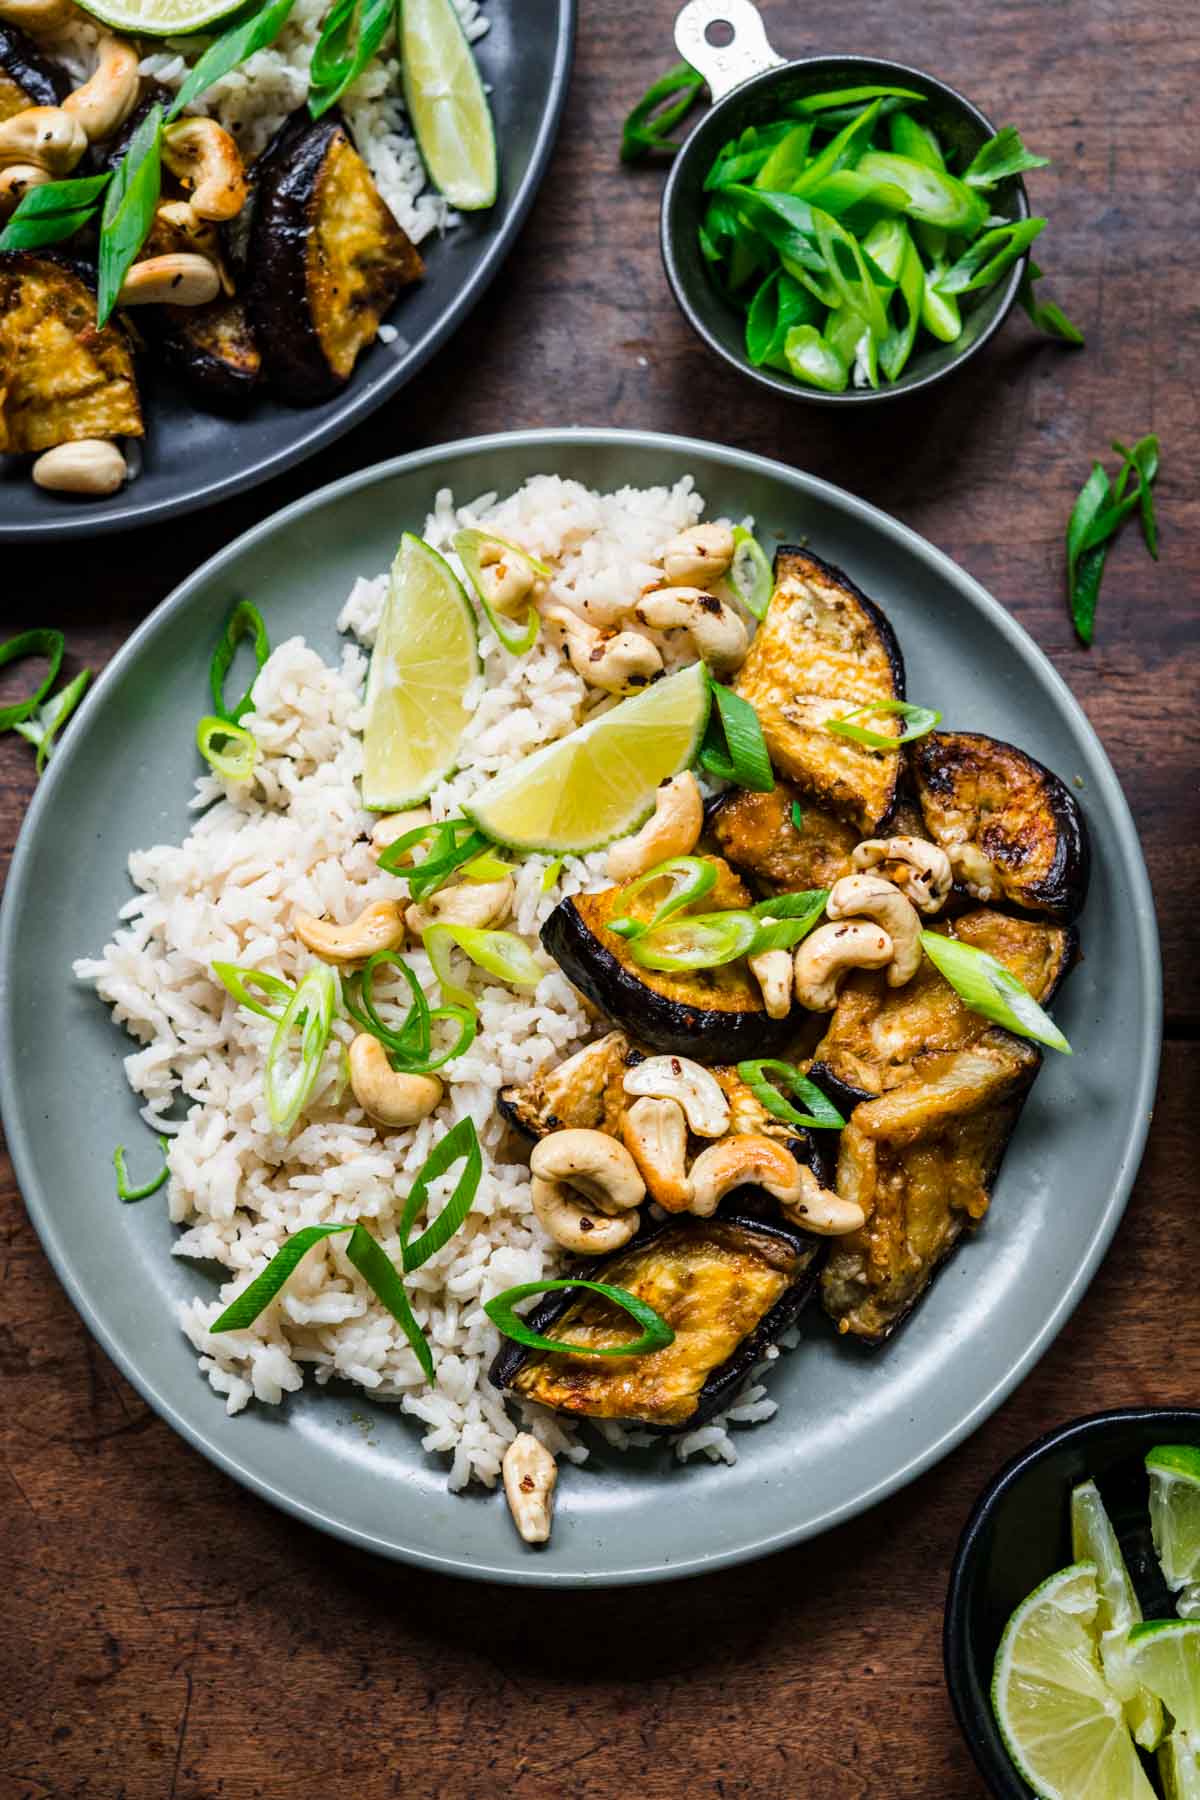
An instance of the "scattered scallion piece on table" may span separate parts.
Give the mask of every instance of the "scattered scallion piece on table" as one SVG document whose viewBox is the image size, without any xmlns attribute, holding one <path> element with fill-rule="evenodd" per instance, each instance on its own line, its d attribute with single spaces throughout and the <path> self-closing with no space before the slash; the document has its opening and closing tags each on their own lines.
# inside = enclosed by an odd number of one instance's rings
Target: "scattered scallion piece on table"
<svg viewBox="0 0 1200 1800">
<path fill-rule="evenodd" d="M 731 782 L 748 791 L 769 792 L 775 787 L 769 756 L 754 707 L 730 688 L 714 682 L 712 690 L 714 702 L 699 755 L 700 766 L 708 773 Z"/>
<path fill-rule="evenodd" d="M 268 1115 L 275 1130 L 285 1134 L 291 1131 L 316 1084 L 338 1006 L 337 978 L 330 967 L 321 963 L 302 980 L 280 1018 L 267 1055 L 264 1086 Z M 299 1035 L 298 1049 L 292 1042 Z"/>
<path fill-rule="evenodd" d="M 268 972 L 249 967 L 218 960 L 211 963 L 212 970 L 229 994 L 243 1007 L 277 1024 L 297 991 L 288 982 Z M 254 997 L 253 989 L 259 990 L 278 1010 L 273 1009 Z"/>
<path fill-rule="evenodd" d="M 255 680 L 270 656 L 270 643 L 263 619 L 254 604 L 244 600 L 238 602 L 231 611 L 212 657 L 210 667 L 210 685 L 215 715 L 236 725 L 251 708 L 254 680 L 250 682 L 239 700 L 231 706 L 227 704 L 224 691 L 226 679 L 235 657 L 239 643 L 246 637 L 252 638 L 256 665 Z"/>
<path fill-rule="evenodd" d="M 205 715 L 198 723 L 196 733 L 197 748 L 215 773 L 223 778 L 245 782 L 251 778 L 257 760 L 258 746 L 253 734 L 247 729 L 214 715 Z"/>
<path fill-rule="evenodd" d="M 91 679 L 91 671 L 85 668 L 57 693 L 41 703 L 31 717 L 14 722 L 12 729 L 36 747 L 35 772 L 40 776 L 51 753 L 54 739 L 76 709 Z"/>
<path fill-rule="evenodd" d="M 920 938 L 926 954 L 968 1007 L 1002 1027 L 1068 1055 L 1072 1053 L 1068 1040 L 1015 975 L 995 957 L 973 946 L 935 932 L 923 931 Z"/>
<path fill-rule="evenodd" d="M 715 886 L 717 871 L 713 862 L 697 856 L 680 856 L 656 865 L 634 881 L 625 891 L 624 902 L 627 910 L 635 896 L 654 883 L 665 880 L 671 884 L 667 893 L 649 920 L 640 921 L 626 914 L 608 920 L 606 928 L 629 940 L 639 937 L 705 896 Z"/>
<path fill-rule="evenodd" d="M 48 664 L 47 672 L 33 692 L 21 700 L 0 707 L 0 731 L 11 729 L 16 723 L 32 716 L 52 689 L 60 671 L 65 647 L 65 638 L 61 631 L 48 628 L 35 628 L 19 634 L 0 646 L 0 667 L 30 657 L 46 657 Z"/>
<path fill-rule="evenodd" d="M 159 1191 L 168 1179 L 169 1170 L 165 1163 L 159 1172 L 144 1184 L 136 1187 L 130 1186 L 126 1167 L 124 1146 L 119 1145 L 114 1148 L 113 1157 L 118 1198 L 125 1203 L 137 1202 L 149 1197 Z M 164 1159 L 169 1148 L 169 1140 L 164 1136 L 159 1136 L 159 1143 Z"/>
<path fill-rule="evenodd" d="M 881 700 L 867 703 L 843 716 L 825 721 L 825 729 L 868 748 L 891 751 L 929 734 L 941 721 L 942 713 L 934 709 L 898 700 Z M 897 716 L 906 722 L 906 728 L 900 735 L 892 737 L 853 723 L 858 719 L 880 715 Z"/>
<path fill-rule="evenodd" d="M 776 1059 L 754 1059 L 738 1063 L 737 1073 L 768 1112 L 787 1123 L 800 1127 L 824 1129 L 841 1129 L 846 1121 L 820 1089 L 790 1063 Z M 800 1112 L 780 1093 L 776 1082 L 788 1089 L 807 1110 Z"/>
<path fill-rule="evenodd" d="M 553 1279 L 519 1284 L 506 1290 L 484 1304 L 484 1312 L 503 1335 L 529 1348 L 550 1352 L 611 1357 L 643 1355 L 668 1347 L 674 1340 L 675 1334 L 671 1326 L 646 1302 L 629 1291 L 611 1284 L 575 1279 Z M 600 1294 L 626 1312 L 642 1330 L 641 1335 L 627 1343 L 610 1346 L 596 1346 L 552 1338 L 534 1331 L 514 1310 L 519 1302 L 534 1295 L 563 1290 L 583 1290 Z"/>
<path fill-rule="evenodd" d="M 1027 262 L 1018 292 L 1018 302 L 1036 328 L 1045 334 L 1075 347 L 1083 347 L 1085 340 L 1082 331 L 1070 321 L 1060 307 L 1052 301 L 1039 300 L 1035 292 L 1035 284 L 1043 278 L 1043 272 L 1031 257 Z"/>
<path fill-rule="evenodd" d="M 626 117 L 622 131 L 620 159 L 627 163 L 673 157 L 681 145 L 669 135 L 699 101 L 704 84 L 703 78 L 688 64 L 680 62 L 652 83 Z"/>
<path fill-rule="evenodd" d="M 1113 447 L 1124 461 L 1114 486 L 1101 463 L 1096 462 L 1076 500 L 1067 526 L 1066 545 L 1068 600 L 1076 632 L 1082 644 L 1089 645 L 1093 642 L 1095 614 L 1108 545 L 1135 507 L 1140 513 L 1144 540 L 1151 555 L 1157 560 L 1157 525 L 1152 490 L 1158 471 L 1159 447 L 1157 436 L 1147 435 L 1130 448 L 1116 441 Z M 1131 478 L 1135 484 L 1132 494 L 1126 492 Z"/>
</svg>

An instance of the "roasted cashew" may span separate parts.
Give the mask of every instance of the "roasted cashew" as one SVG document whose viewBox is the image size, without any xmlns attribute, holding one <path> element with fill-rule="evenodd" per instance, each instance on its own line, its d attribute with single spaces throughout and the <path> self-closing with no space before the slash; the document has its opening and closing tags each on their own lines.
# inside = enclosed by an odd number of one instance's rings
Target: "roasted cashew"
<svg viewBox="0 0 1200 1800">
<path fill-rule="evenodd" d="M 220 290 L 220 277 L 214 264 L 206 257 L 190 253 L 174 253 L 149 258 L 133 264 L 126 276 L 118 296 L 118 304 L 123 307 L 151 304 L 167 304 L 181 306 L 199 306 L 215 299 Z"/>
<path fill-rule="evenodd" d="M 743 1185 L 759 1185 L 782 1202 L 794 1202 L 804 1197 L 804 1187 L 800 1163 L 780 1141 L 755 1133 L 735 1134 L 707 1147 L 693 1162 L 690 1173 L 692 1192 L 690 1211 L 702 1217 L 712 1216 L 722 1198 L 731 1191 Z"/>
<path fill-rule="evenodd" d="M 378 1123 L 397 1129 L 412 1126 L 433 1112 L 442 1099 L 443 1085 L 435 1076 L 398 1072 L 391 1067 L 384 1047 L 376 1037 L 364 1032 L 353 1038 L 349 1052 L 351 1087 L 360 1106 Z"/>
<path fill-rule="evenodd" d="M 485 539 L 479 550 L 479 572 L 486 599 L 493 610 L 506 615 L 531 596 L 536 596 L 545 589 L 545 582 L 522 557 L 514 557 L 507 547 L 493 539 Z"/>
<path fill-rule="evenodd" d="M 532 1173 L 548 1182 L 568 1184 L 577 1189 L 605 1214 L 612 1215 L 629 1212 L 639 1206 L 645 1196 L 645 1185 L 628 1150 L 613 1137 L 602 1131 L 585 1128 L 565 1128 L 550 1133 L 533 1146 L 530 1163 Z"/>
<path fill-rule="evenodd" d="M 710 1070 L 690 1059 L 669 1055 L 657 1055 L 646 1058 L 629 1069 L 623 1079 L 623 1089 L 626 1094 L 674 1100 L 682 1107 L 691 1131 L 698 1136 L 715 1139 L 724 1135 L 730 1127 L 730 1103 L 720 1083 Z"/>
<path fill-rule="evenodd" d="M 90 143 L 106 140 L 112 136 L 126 120 L 137 101 L 140 85 L 138 53 L 128 42 L 106 34 L 100 41 L 98 64 L 90 78 L 63 101 L 63 109 L 76 119 Z"/>
<path fill-rule="evenodd" d="M 577 674 L 591 686 L 613 693 L 622 693 L 645 685 L 662 670 L 662 658 L 656 646 L 640 633 L 630 631 L 602 632 L 565 606 L 546 607 L 544 617 L 561 626 L 569 659 Z"/>
<path fill-rule="evenodd" d="M 772 949 L 748 957 L 748 965 L 760 988 L 767 1017 L 774 1019 L 785 1019 L 791 1011 L 794 985 L 793 954 L 788 949 Z"/>
<path fill-rule="evenodd" d="M 341 926 L 299 910 L 293 915 L 292 929 L 301 942 L 324 960 L 342 966 L 364 960 L 376 951 L 398 949 L 405 941 L 405 928 L 400 906 L 393 901 L 377 901 L 367 906 L 352 923 Z"/>
<path fill-rule="evenodd" d="M 580 1255 L 601 1255 L 620 1249 L 631 1240 L 638 1228 L 640 1216 L 636 1211 L 610 1216 L 587 1204 L 582 1197 L 574 1198 L 562 1183 L 535 1175 L 531 1179 L 531 1202 L 534 1213 L 544 1229 L 561 1247 Z"/>
<path fill-rule="evenodd" d="M 651 1199 L 670 1211 L 685 1211 L 691 1198 L 691 1185 L 687 1175 L 686 1160 L 688 1129 L 684 1109 L 677 1099 L 642 1096 L 622 1116 L 622 1136 L 644 1180 Z"/>
<path fill-rule="evenodd" d="M 894 948 L 890 935 L 873 924 L 848 922 L 824 924 L 813 931 L 796 949 L 794 963 L 795 996 L 800 1005 L 817 1012 L 831 1011 L 836 1006 L 839 981 L 852 968 L 881 968 L 892 960 Z"/>
<path fill-rule="evenodd" d="M 201 219 L 189 201 L 175 200 L 161 203 L 157 209 L 156 217 L 180 249 L 206 258 L 216 268 L 222 292 L 229 298 L 235 293 L 235 286 L 224 263 L 221 241 L 217 226 L 212 221 Z"/>
<path fill-rule="evenodd" d="M 639 623 L 661 630 L 682 629 L 689 634 L 696 652 L 716 675 L 732 673 L 745 658 L 748 642 L 746 627 L 733 609 L 715 596 L 696 587 L 678 586 L 654 590 L 642 597 L 634 608 Z"/>
<path fill-rule="evenodd" d="M 0 167 L 17 164 L 38 166 L 56 178 L 69 175 L 87 151 L 88 140 L 82 127 L 72 115 L 60 106 L 27 107 L 0 123 Z"/>
<path fill-rule="evenodd" d="M 709 587 L 726 573 L 732 563 L 734 552 L 733 532 L 729 526 L 715 523 L 700 523 L 684 530 L 669 541 L 663 552 L 662 563 L 667 582 L 672 587 Z"/>
<path fill-rule="evenodd" d="M 887 970 L 887 985 L 898 988 L 912 979 L 922 961 L 921 924 L 917 910 L 892 882 L 875 874 L 863 873 L 842 877 L 831 889 L 826 908 L 828 919 L 839 920 L 851 917 L 867 917 L 883 927 L 892 940 L 893 956 Z"/>
<path fill-rule="evenodd" d="M 371 849 L 378 858 L 395 840 L 420 826 L 431 823 L 431 813 L 426 807 L 385 815 L 377 820 L 370 834 Z M 406 866 L 412 862 L 412 851 L 403 853 L 400 860 Z"/>
<path fill-rule="evenodd" d="M 871 839 L 860 843 L 852 853 L 853 868 L 860 873 L 884 866 L 899 865 L 895 874 L 889 877 L 918 911 L 927 914 L 938 912 L 950 893 L 953 881 L 951 862 L 945 850 L 928 841 L 904 835 L 885 839 Z"/>
<path fill-rule="evenodd" d="M 551 1533 L 553 1497 L 557 1476 L 557 1465 L 553 1455 L 533 1434 L 522 1432 L 506 1447 L 501 1466 L 505 1495 L 517 1530 L 524 1541 L 531 1544 L 546 1542 Z"/>
<path fill-rule="evenodd" d="M 34 483 L 45 490 L 93 496 L 107 496 L 117 491 L 127 478 L 129 468 L 118 446 L 106 440 L 90 439 L 64 443 L 47 450 L 34 462 L 31 473 Z"/>
<path fill-rule="evenodd" d="M 614 881 L 623 882 L 644 873 L 664 860 L 692 853 L 703 829 L 703 802 L 695 776 L 688 770 L 661 784 L 655 794 L 655 813 L 635 834 L 617 841 L 607 850 L 606 873 Z"/>
<path fill-rule="evenodd" d="M 0 171 L 0 220 L 6 219 L 29 189 L 44 185 L 52 180 L 49 171 L 34 164 L 14 163 Z"/>
<path fill-rule="evenodd" d="M 411 933 L 416 937 L 434 923 L 450 923 L 483 929 L 499 924 L 510 912 L 515 892 L 513 879 L 507 876 L 492 882 L 463 881 L 437 891 L 429 899 L 428 905 L 413 904 L 406 909 L 405 919 Z"/>
<path fill-rule="evenodd" d="M 246 203 L 247 187 L 241 155 L 231 134 L 213 120 L 205 117 L 184 117 L 176 120 L 164 129 L 162 155 L 164 164 L 188 190 L 190 202 L 197 215 L 203 219 L 223 221 L 236 217 Z"/>
<path fill-rule="evenodd" d="M 781 1202 L 781 1209 L 787 1218 L 802 1229 L 821 1235 L 840 1236 L 862 1229 L 867 1217 L 858 1204 L 822 1187 L 812 1170 L 799 1164 L 803 1194 L 796 1200 Z"/>
<path fill-rule="evenodd" d="M 973 897 L 981 901 L 988 901 L 999 890 L 1000 881 L 994 864 L 977 846 L 968 842 L 948 846 L 948 856 L 955 880 L 961 883 Z"/>
<path fill-rule="evenodd" d="M 64 25 L 80 17 L 72 0 L 0 0 L 0 19 L 17 26 L 35 36 L 55 36 Z"/>
</svg>

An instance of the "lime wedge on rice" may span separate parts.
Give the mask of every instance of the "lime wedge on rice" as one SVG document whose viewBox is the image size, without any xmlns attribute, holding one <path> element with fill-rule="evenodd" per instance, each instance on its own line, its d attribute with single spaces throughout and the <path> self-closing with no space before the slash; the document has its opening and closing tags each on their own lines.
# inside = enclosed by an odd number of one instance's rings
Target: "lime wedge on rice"
<svg viewBox="0 0 1200 1800">
<path fill-rule="evenodd" d="M 79 0 L 84 11 L 114 30 L 144 36 L 180 36 L 208 29 L 243 9 L 244 0 Z"/>
<path fill-rule="evenodd" d="M 1161 1705 L 1155 1696 L 1133 1679 L 1127 1667 L 1127 1637 L 1132 1626 L 1142 1621 L 1142 1612 L 1113 1528 L 1095 1483 L 1090 1480 L 1074 1488 L 1071 1498 L 1072 1553 L 1077 1560 L 1096 1564 L 1098 1587 L 1097 1625 L 1100 1633 L 1101 1664 L 1108 1683 L 1124 1705 L 1126 1720 L 1140 1746 L 1153 1751 L 1163 1737 L 1164 1723 Z"/>
<path fill-rule="evenodd" d="M 550 743 L 495 778 L 464 808 L 481 831 L 497 842 L 519 850 L 583 854 L 635 830 L 653 810 L 656 787 L 692 763 L 706 727 L 712 693 L 705 665 L 697 662 L 657 683 L 557 741 Z"/>
<path fill-rule="evenodd" d="M 1166 1582 L 1175 1591 L 1200 1580 L 1200 1448 L 1192 1445 L 1156 1446 L 1146 1455 L 1145 1463 L 1150 1479 L 1149 1505 L 1154 1546 Z"/>
<path fill-rule="evenodd" d="M 1124 1722 L 1121 1703 L 1107 1686 L 1100 1669 L 1095 1634 L 1099 1603 L 1096 1565 L 1083 1561 L 1052 1575 L 1021 1603 L 1007 1625 L 997 1652 L 991 1702 L 1005 1746 L 1019 1772 L 1041 1800 L 1153 1800 L 1153 1791 Z"/>
<path fill-rule="evenodd" d="M 1200 1622 L 1169 1619 L 1139 1624 L 1132 1628 L 1128 1642 L 1130 1667 L 1141 1682 L 1159 1697 L 1171 1713 L 1176 1731 L 1182 1731 L 1190 1743 L 1200 1743 Z"/>
<path fill-rule="evenodd" d="M 405 102 L 423 160 L 432 181 L 452 207 L 465 211 L 485 209 L 495 203 L 498 183 L 496 143 L 491 112 L 475 60 L 452 0 L 400 0 L 401 56 Z"/>
<path fill-rule="evenodd" d="M 474 614 L 461 585 L 445 561 L 426 542 L 406 532 L 390 573 L 389 590 L 372 655 L 367 683 L 362 801 L 367 810 L 396 811 L 420 802 L 455 769 L 461 740 L 471 715 L 466 704 L 467 691 L 479 670 Z"/>
<path fill-rule="evenodd" d="M 1172 1732 L 1159 1749 L 1157 1763 L 1159 1775 L 1166 1800 L 1200 1800 L 1200 1748 L 1193 1748 L 1185 1734 Z"/>
</svg>

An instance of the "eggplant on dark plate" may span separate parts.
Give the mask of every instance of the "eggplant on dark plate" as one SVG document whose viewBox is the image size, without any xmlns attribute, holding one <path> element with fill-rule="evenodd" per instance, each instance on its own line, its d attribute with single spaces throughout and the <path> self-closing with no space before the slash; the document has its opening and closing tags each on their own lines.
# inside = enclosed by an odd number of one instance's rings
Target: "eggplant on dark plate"
<svg viewBox="0 0 1200 1800">
<path fill-rule="evenodd" d="M 1035 1045 L 993 1027 L 967 1047 L 928 1055 L 916 1076 L 856 1108 L 841 1136 L 837 1181 L 838 1196 L 861 1206 L 868 1219 L 863 1229 L 834 1240 L 821 1279 L 823 1305 L 840 1332 L 877 1344 L 887 1337 L 919 1300 L 936 1271 L 967 1228 L 978 1224 L 985 1214 L 1002 1157 L 1042 1058 Z"/>
<path fill-rule="evenodd" d="M 1090 863 L 1086 826 L 1076 800 L 1059 777 L 1022 750 L 984 734 L 962 731 L 935 731 L 911 746 L 911 767 L 925 828 L 949 854 L 959 890 L 974 900 L 989 900 L 1068 922 L 1078 915 L 1086 900 Z"/>
<path fill-rule="evenodd" d="M 631 1422 L 668 1432 L 696 1428 L 727 1406 L 771 1343 L 797 1319 L 815 1286 L 823 1243 L 788 1226 L 745 1217 L 716 1217 L 709 1219 L 673 1219 L 649 1228 L 623 1250 L 576 1269 L 581 1278 L 617 1286 L 647 1302 L 675 1332 L 674 1341 L 663 1349 L 627 1358 L 545 1352 L 506 1341 L 493 1362 L 490 1377 L 496 1386 L 569 1415 Z M 554 1293 L 527 1315 L 525 1323 L 540 1334 L 597 1349 L 630 1340 L 629 1319 L 604 1297 L 583 1290 Z"/>
<path fill-rule="evenodd" d="M 839 570 L 802 548 L 783 546 L 776 552 L 773 593 L 763 620 L 733 685 L 737 693 L 755 707 L 774 767 L 808 796 L 867 836 L 881 826 L 894 808 L 902 767 L 902 753 L 868 748 L 826 729 L 827 721 L 874 702 L 905 699 L 904 665 L 897 640 L 883 612 Z M 877 714 L 866 721 L 872 731 L 888 737 L 901 735 L 896 717 Z"/>
<path fill-rule="evenodd" d="M 63 443 L 88 439 L 143 435 L 143 425 L 132 350 L 124 329 L 115 319 L 98 329 L 94 278 L 86 266 L 49 252 L 0 252 L 0 453 L 34 454 Z"/>
<path fill-rule="evenodd" d="M 0 123 L 31 107 L 54 107 L 60 105 L 70 89 L 70 83 L 64 71 L 43 58 L 34 42 L 15 25 L 0 19 Z"/>
</svg>

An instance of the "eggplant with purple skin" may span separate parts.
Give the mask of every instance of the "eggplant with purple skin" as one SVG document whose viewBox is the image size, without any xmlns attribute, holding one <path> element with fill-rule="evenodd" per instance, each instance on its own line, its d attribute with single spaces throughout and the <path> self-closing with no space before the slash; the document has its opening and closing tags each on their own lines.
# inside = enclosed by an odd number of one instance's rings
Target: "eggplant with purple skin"
<svg viewBox="0 0 1200 1800">
<path fill-rule="evenodd" d="M 50 251 L 0 252 L 0 452 L 31 455 L 73 440 L 124 436 L 141 437 L 144 430 L 130 341 L 117 317 L 98 329 L 94 274 L 86 265 Z"/>
<path fill-rule="evenodd" d="M 774 769 L 805 795 L 866 836 L 880 829 L 894 810 L 903 763 L 902 752 L 871 749 L 826 729 L 827 722 L 872 703 L 905 699 L 904 665 L 898 642 L 884 613 L 841 571 L 801 548 L 784 546 L 776 553 L 773 592 L 767 611 L 733 685 L 736 692 L 755 707 Z M 894 715 L 882 714 L 861 721 L 880 736 L 900 736 L 901 723 Z"/>
<path fill-rule="evenodd" d="M 672 1220 L 651 1226 L 622 1251 L 575 1268 L 576 1275 L 623 1288 L 649 1303 L 675 1332 L 674 1342 L 663 1349 L 626 1358 L 546 1352 L 505 1341 L 491 1366 L 490 1379 L 498 1387 L 571 1416 L 626 1421 L 667 1433 L 697 1428 L 729 1404 L 769 1346 L 797 1319 L 815 1287 L 823 1246 L 821 1241 L 784 1225 L 736 1216 Z M 525 1318 L 530 1328 L 563 1341 L 601 1347 L 629 1341 L 628 1317 L 600 1295 L 570 1290 L 552 1293 Z"/>
<path fill-rule="evenodd" d="M 64 71 L 45 59 L 33 41 L 15 25 L 0 20 L 0 123 L 31 107 L 58 107 L 70 91 L 70 83 Z"/>
<path fill-rule="evenodd" d="M 1086 899 L 1090 868 L 1088 835 L 1078 804 L 1059 777 L 1019 748 L 979 733 L 937 730 L 911 746 L 912 771 L 926 830 L 949 854 L 961 894 L 1067 922 L 1079 915 Z"/>
<path fill-rule="evenodd" d="M 256 166 L 249 254 L 249 314 L 270 385 L 281 398 L 298 405 L 318 404 L 343 389 L 361 352 L 374 341 L 383 318 L 403 288 L 422 276 L 423 261 L 383 200 L 339 113 L 333 109 L 314 122 L 304 109 L 287 120 Z"/>
</svg>

